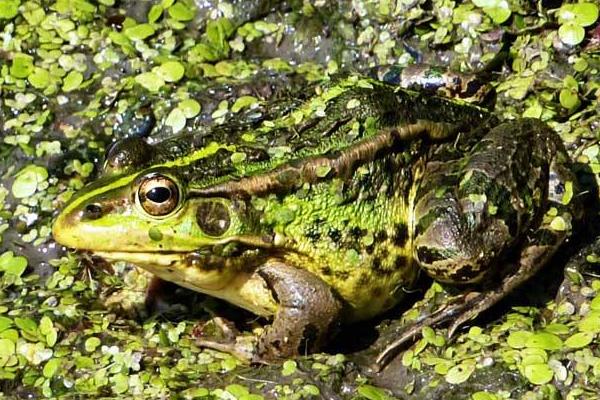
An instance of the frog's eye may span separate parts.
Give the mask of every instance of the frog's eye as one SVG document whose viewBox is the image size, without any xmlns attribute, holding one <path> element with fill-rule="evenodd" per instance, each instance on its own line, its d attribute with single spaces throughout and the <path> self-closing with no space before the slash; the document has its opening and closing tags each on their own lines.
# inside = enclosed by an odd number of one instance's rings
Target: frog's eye
<svg viewBox="0 0 600 400">
<path fill-rule="evenodd" d="M 176 183 L 170 178 L 160 175 L 153 175 L 144 179 L 141 183 L 138 190 L 138 196 L 139 202 L 143 209 L 149 214 L 153 216 L 163 216 L 169 214 L 177 207 L 179 199 L 179 192 Z"/>
<path fill-rule="evenodd" d="M 222 236 L 229 229 L 231 221 L 228 208 L 222 202 L 216 201 L 203 201 L 198 205 L 197 212 L 197 222 L 202 231 L 208 235 L 215 237 Z"/>
</svg>

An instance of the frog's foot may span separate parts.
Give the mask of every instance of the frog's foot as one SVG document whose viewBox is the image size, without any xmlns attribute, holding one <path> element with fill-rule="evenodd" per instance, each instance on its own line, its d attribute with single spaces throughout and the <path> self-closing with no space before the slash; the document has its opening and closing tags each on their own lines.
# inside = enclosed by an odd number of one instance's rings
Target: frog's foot
<svg viewBox="0 0 600 400">
<path fill-rule="evenodd" d="M 430 314 L 422 318 L 402 332 L 397 339 L 383 349 L 378 355 L 372 368 L 376 372 L 381 371 L 401 350 L 404 346 L 421 336 L 423 327 L 436 327 L 451 321 L 448 327 L 447 337 L 451 338 L 460 326 L 494 305 L 508 293 L 528 279 L 543 265 L 547 262 L 554 252 L 556 247 L 533 244 L 524 248 L 520 254 L 519 262 L 514 273 L 506 275 L 498 286 L 490 290 L 483 292 L 472 291 L 457 296 Z"/>
<path fill-rule="evenodd" d="M 232 322 L 220 317 L 215 317 L 196 326 L 193 331 L 193 336 L 197 338 L 195 342 L 197 346 L 231 354 L 244 362 L 248 363 L 253 362 L 255 357 L 257 344 L 257 338 L 252 335 L 241 335 Z"/>
</svg>

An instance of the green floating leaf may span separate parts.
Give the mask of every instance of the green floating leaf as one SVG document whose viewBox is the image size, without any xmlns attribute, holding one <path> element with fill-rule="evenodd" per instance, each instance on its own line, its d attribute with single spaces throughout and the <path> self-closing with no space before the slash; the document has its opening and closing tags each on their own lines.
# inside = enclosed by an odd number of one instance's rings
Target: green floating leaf
<svg viewBox="0 0 600 400">
<path fill-rule="evenodd" d="M 70 71 L 65 77 L 63 80 L 63 85 L 62 87 L 63 91 L 68 92 L 72 91 L 76 89 L 80 86 L 83 81 L 83 76 L 80 72 L 76 71 Z"/>
<path fill-rule="evenodd" d="M 577 90 L 569 89 L 565 88 L 560 91 L 559 95 L 559 99 L 561 106 L 569 110 L 576 108 L 580 103 Z"/>
<path fill-rule="evenodd" d="M 201 106 L 196 100 L 192 99 L 188 99 L 181 101 L 178 106 L 179 109 L 181 109 L 187 119 L 192 118 L 198 115 L 201 109 Z"/>
<path fill-rule="evenodd" d="M 362 396 L 369 400 L 392 400 L 393 398 L 389 395 L 382 389 L 371 385 L 362 385 L 358 387 L 357 392 L 360 396 Z"/>
<path fill-rule="evenodd" d="M 15 354 L 16 347 L 14 342 L 8 339 L 0 339 L 0 367 L 4 367 Z"/>
<path fill-rule="evenodd" d="M 567 347 L 576 349 L 586 347 L 591 343 L 595 336 L 595 334 L 590 332 L 580 332 L 573 335 L 566 339 L 565 344 Z"/>
<path fill-rule="evenodd" d="M 156 74 L 162 78 L 166 82 L 175 82 L 180 80 L 183 76 L 185 72 L 185 68 L 180 62 L 176 61 L 167 61 L 159 66 L 156 70 Z"/>
<path fill-rule="evenodd" d="M 36 191 L 39 184 L 45 182 L 49 176 L 47 170 L 43 167 L 35 165 L 29 165 L 22 169 L 17 175 L 12 186 L 12 193 L 17 198 L 25 198 L 33 195 Z"/>
<path fill-rule="evenodd" d="M 476 392 L 471 395 L 471 399 L 474 400 L 499 400 L 499 397 L 495 394 L 482 391 L 478 392 Z"/>
<path fill-rule="evenodd" d="M 154 4 L 149 10 L 147 18 L 149 23 L 153 23 L 157 21 L 162 15 L 164 9 L 161 5 L 157 4 Z"/>
<path fill-rule="evenodd" d="M 51 81 L 51 77 L 49 72 L 43 68 L 35 67 L 33 71 L 27 77 L 29 82 L 34 88 L 39 89 L 43 89 L 49 86 Z"/>
<path fill-rule="evenodd" d="M 584 27 L 592 25 L 598 19 L 599 13 L 598 5 L 593 3 L 576 3 L 572 4 L 563 4 L 560 8 L 557 14 L 560 23 L 572 23 Z"/>
<path fill-rule="evenodd" d="M 523 369 L 524 376 L 532 383 L 538 385 L 546 384 L 551 381 L 554 375 L 553 370 L 545 363 L 533 364 L 526 365 Z"/>
<path fill-rule="evenodd" d="M 177 2 L 170 7 L 169 6 L 168 12 L 169 16 L 174 19 L 178 21 L 183 21 L 181 22 L 189 21 L 193 19 L 196 11 L 192 9 L 186 5 L 181 2 Z"/>
<path fill-rule="evenodd" d="M 4 0 L 0 2 L 0 19 L 11 19 L 15 17 L 18 13 L 18 9 L 20 5 L 20 0 Z"/>
<path fill-rule="evenodd" d="M 288 360 L 283 363 L 282 370 L 282 375 L 285 376 L 289 376 L 295 373 L 297 369 L 297 363 L 292 360 Z"/>
<path fill-rule="evenodd" d="M 557 336 L 551 333 L 547 332 L 537 332 L 527 338 L 526 347 L 531 348 L 535 348 L 547 350 L 558 350 L 563 347 L 563 343 L 561 339 Z"/>
<path fill-rule="evenodd" d="M 10 73 L 13 77 L 22 79 L 23 78 L 27 78 L 33 70 L 33 57 L 22 53 L 18 53 L 13 57 L 12 64 L 10 68 Z"/>
<path fill-rule="evenodd" d="M 44 377 L 48 378 L 52 378 L 56 373 L 61 365 L 62 361 L 60 358 L 52 358 L 45 364 L 42 372 Z"/>
<path fill-rule="evenodd" d="M 507 339 L 507 344 L 511 347 L 517 349 L 525 348 L 528 340 L 532 335 L 533 337 L 533 332 L 527 331 L 516 331 L 510 333 Z"/>
<path fill-rule="evenodd" d="M 154 27 L 150 24 L 139 24 L 132 27 L 126 28 L 123 33 L 131 40 L 142 40 L 147 38 L 153 35 L 155 31 Z"/>
<path fill-rule="evenodd" d="M 234 103 L 231 108 L 232 112 L 236 113 L 245 108 L 249 107 L 258 102 L 258 99 L 252 96 L 240 96 Z"/>
<path fill-rule="evenodd" d="M 146 72 L 136 76 L 135 79 L 136 82 L 151 92 L 158 92 L 165 83 L 163 79 L 154 72 Z"/>
<path fill-rule="evenodd" d="M 186 117 L 183 111 L 179 108 L 174 108 L 167 117 L 165 121 L 165 125 L 171 127 L 174 133 L 181 131 L 185 127 L 186 123 Z"/>
<path fill-rule="evenodd" d="M 578 329 L 583 332 L 600 333 L 600 313 L 597 311 L 593 311 L 581 320 L 578 324 Z"/>
<path fill-rule="evenodd" d="M 86 339 L 86 340 L 84 344 L 85 350 L 90 353 L 94 351 L 101 344 L 101 340 L 98 338 L 93 336 Z"/>
<path fill-rule="evenodd" d="M 459 384 L 464 382 L 468 380 L 468 379 L 472 374 L 475 370 L 475 365 L 471 363 L 466 363 L 462 363 L 457 365 L 451 368 L 445 376 L 446 381 L 451 384 Z"/>
<path fill-rule="evenodd" d="M 578 44 L 582 42 L 585 36 L 585 32 L 584 28 L 579 25 L 572 23 L 567 23 L 560 26 L 558 30 L 558 35 L 562 42 L 568 45 L 573 46 Z"/>
</svg>

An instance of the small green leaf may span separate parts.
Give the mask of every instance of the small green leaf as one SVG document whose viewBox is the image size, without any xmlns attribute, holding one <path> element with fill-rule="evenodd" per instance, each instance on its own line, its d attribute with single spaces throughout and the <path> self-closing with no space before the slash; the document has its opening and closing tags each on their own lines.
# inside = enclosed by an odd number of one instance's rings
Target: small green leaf
<svg viewBox="0 0 600 400">
<path fill-rule="evenodd" d="M 500 398 L 496 395 L 495 394 L 482 391 L 472 393 L 471 398 L 473 400 L 499 400 Z"/>
<path fill-rule="evenodd" d="M 9 317 L 0 316 L 0 332 L 2 332 L 11 327 L 13 323 L 12 319 L 8 318 Z"/>
<path fill-rule="evenodd" d="M 53 323 L 51 319 L 46 316 L 43 316 L 40 321 L 40 327 L 39 325 L 40 332 L 44 335 L 50 333 L 53 328 Z"/>
<path fill-rule="evenodd" d="M 560 232 L 565 231 L 569 228 L 567 224 L 563 217 L 559 216 L 555 216 L 557 217 L 554 217 L 550 224 L 550 226 L 553 230 L 558 231 Z"/>
<path fill-rule="evenodd" d="M 185 127 L 186 123 L 186 117 L 183 111 L 179 108 L 174 108 L 167 117 L 165 121 L 165 125 L 171 127 L 174 133 L 181 131 Z"/>
<path fill-rule="evenodd" d="M 558 30 L 558 35 L 562 42 L 570 46 L 574 46 L 582 42 L 585 36 L 585 32 L 584 28 L 578 25 L 571 23 L 567 23 L 560 26 Z"/>
<path fill-rule="evenodd" d="M 159 91 L 161 87 L 165 84 L 164 80 L 155 73 L 151 72 L 148 72 L 137 75 L 134 80 L 149 91 L 154 93 Z"/>
<path fill-rule="evenodd" d="M 201 109 L 201 106 L 196 100 L 192 99 L 187 99 L 180 102 L 177 108 L 181 109 L 181 110 L 187 119 L 193 118 L 194 117 L 198 115 Z"/>
<path fill-rule="evenodd" d="M 471 363 L 466 363 L 462 363 L 457 365 L 451 368 L 448 372 L 445 377 L 446 381 L 451 384 L 459 384 L 465 382 L 471 375 L 475 370 L 475 365 Z"/>
<path fill-rule="evenodd" d="M 134 40 L 142 40 L 147 38 L 151 36 L 155 33 L 154 27 L 150 24 L 139 24 L 125 29 L 123 32 L 129 39 Z"/>
<path fill-rule="evenodd" d="M 18 15 L 18 9 L 20 5 L 20 0 L 4 0 L 0 2 L 0 19 L 11 19 Z"/>
<path fill-rule="evenodd" d="M 167 61 L 158 67 L 155 72 L 159 76 L 166 82 L 175 82 L 180 80 L 184 76 L 185 70 L 184 66 L 180 62 L 176 61 Z"/>
<path fill-rule="evenodd" d="M 84 344 L 85 350 L 90 353 L 95 351 L 96 348 L 101 344 L 101 340 L 99 338 L 93 336 L 91 337 L 87 338 Z"/>
<path fill-rule="evenodd" d="M 598 4 L 590 3 L 581 2 L 583 3 L 563 4 L 560 8 L 557 15 L 560 23 L 572 23 L 584 27 L 592 25 L 598 18 L 599 13 Z"/>
<path fill-rule="evenodd" d="M 364 397 L 369 400 L 392 400 L 393 398 L 389 395 L 382 389 L 371 385 L 362 385 L 358 387 L 357 392 L 359 395 Z"/>
<path fill-rule="evenodd" d="M 16 256 L 10 251 L 2 254 L 0 258 L 0 271 L 4 271 L 6 274 L 10 274 L 19 277 L 23 274 L 26 269 L 28 262 L 26 258 L 22 256 Z"/>
<path fill-rule="evenodd" d="M 583 332 L 600 333 L 600 313 L 594 311 L 589 314 L 581 320 L 578 324 L 578 329 Z"/>
<path fill-rule="evenodd" d="M 322 178 L 326 177 L 332 169 L 333 168 L 329 165 L 321 165 L 316 168 L 315 173 L 317 177 Z"/>
<path fill-rule="evenodd" d="M 548 365 L 544 363 L 538 364 L 531 364 L 524 366 L 523 371 L 524 375 L 530 382 L 534 384 L 539 385 L 545 384 L 551 381 L 554 375 L 553 371 Z"/>
<path fill-rule="evenodd" d="M 129 379 L 127 375 L 120 373 L 115 375 L 110 379 L 113 384 L 112 389 L 115 394 L 122 394 L 126 392 L 129 388 Z"/>
<path fill-rule="evenodd" d="M 13 58 L 11 67 L 10 68 L 10 73 L 13 77 L 18 78 L 27 78 L 33 70 L 33 57 L 21 53 L 17 53 Z"/>
<path fill-rule="evenodd" d="M 283 363 L 282 370 L 282 375 L 285 376 L 289 376 L 295 373 L 297 369 L 297 363 L 292 360 L 288 360 Z"/>
<path fill-rule="evenodd" d="M 80 72 L 76 71 L 70 71 L 65 77 L 63 80 L 63 84 L 62 88 L 64 92 L 69 92 L 76 89 L 80 86 L 83 81 L 83 76 Z"/>
<path fill-rule="evenodd" d="M 578 91 L 576 90 L 564 88 L 560 92 L 559 99 L 561 106 L 569 110 L 577 108 L 580 103 L 578 96 Z"/>
<path fill-rule="evenodd" d="M 30 73 L 27 78 L 30 84 L 35 88 L 39 89 L 43 89 L 50 85 L 51 78 L 50 74 L 47 70 L 37 67 L 35 67 L 32 73 Z"/>
<path fill-rule="evenodd" d="M 21 330 L 25 332 L 34 334 L 37 333 L 38 327 L 35 321 L 29 318 L 21 318 L 17 317 L 14 322 L 17 327 Z"/>
<path fill-rule="evenodd" d="M 195 14 L 195 10 L 191 9 L 186 5 L 181 2 L 177 2 L 170 7 L 169 6 L 168 12 L 170 17 L 178 21 L 189 21 L 193 19 Z"/>
<path fill-rule="evenodd" d="M 557 336 L 551 333 L 547 332 L 537 332 L 530 336 L 529 336 L 526 342 L 526 347 L 531 348 L 537 348 L 547 350 L 558 350 L 563 347 L 563 343 L 561 339 Z"/>
<path fill-rule="evenodd" d="M 565 345 L 570 348 L 579 349 L 587 346 L 591 343 L 594 338 L 595 334 L 590 332 L 580 332 L 571 336 L 565 340 Z"/>
<path fill-rule="evenodd" d="M 0 339 L 0 367 L 4 367 L 8 362 L 15 354 L 16 347 L 14 342 L 8 339 Z"/>
<path fill-rule="evenodd" d="M 158 4 L 154 4 L 150 9 L 147 16 L 148 20 L 149 23 L 153 23 L 155 22 L 161 17 L 164 10 L 162 6 Z"/>
<path fill-rule="evenodd" d="M 43 376 L 47 378 L 52 378 L 56 373 L 61 365 L 62 361 L 60 358 L 52 358 L 45 364 L 42 373 L 43 371 Z"/>
<path fill-rule="evenodd" d="M 48 176 L 47 170 L 43 167 L 35 165 L 28 165 L 19 172 L 13 182 L 12 189 L 11 188 L 13 195 L 17 198 L 25 198 L 34 194 L 38 188 L 39 185 L 47 180 Z"/>
<path fill-rule="evenodd" d="M 249 107 L 258 102 L 258 99 L 252 96 L 240 96 L 234 103 L 231 108 L 232 112 L 236 113 L 245 108 Z"/>
<path fill-rule="evenodd" d="M 517 349 L 525 348 L 528 340 L 533 334 L 532 332 L 528 331 L 516 331 L 510 333 L 507 339 L 507 344 L 511 347 Z"/>
</svg>

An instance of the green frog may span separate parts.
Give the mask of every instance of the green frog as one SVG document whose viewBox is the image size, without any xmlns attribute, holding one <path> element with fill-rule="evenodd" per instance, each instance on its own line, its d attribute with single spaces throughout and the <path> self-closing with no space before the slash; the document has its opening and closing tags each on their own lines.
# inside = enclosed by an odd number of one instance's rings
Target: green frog
<svg viewBox="0 0 600 400">
<path fill-rule="evenodd" d="M 75 194 L 54 222 L 53 234 L 58 244 L 92 252 L 106 259 L 128 261 L 167 281 L 219 298 L 271 320 L 250 350 L 240 350 L 236 342 L 225 348 L 249 360 L 267 362 L 321 349 L 340 326 L 374 317 L 401 303 L 422 270 L 435 280 L 462 289 L 456 300 L 415 324 L 378 356 L 377 365 L 383 367 L 402 345 L 425 326 L 450 322 L 449 332 L 485 310 L 540 269 L 568 236 L 578 214 L 577 187 L 568 156 L 557 134 L 537 119 L 502 121 L 490 112 L 472 105 L 394 86 L 371 78 L 349 76 L 331 83 L 316 85 L 310 98 L 292 109 L 276 110 L 254 125 L 220 124 L 201 134 L 182 134 L 151 145 L 142 138 L 125 138 L 109 148 L 100 178 Z"/>
</svg>

